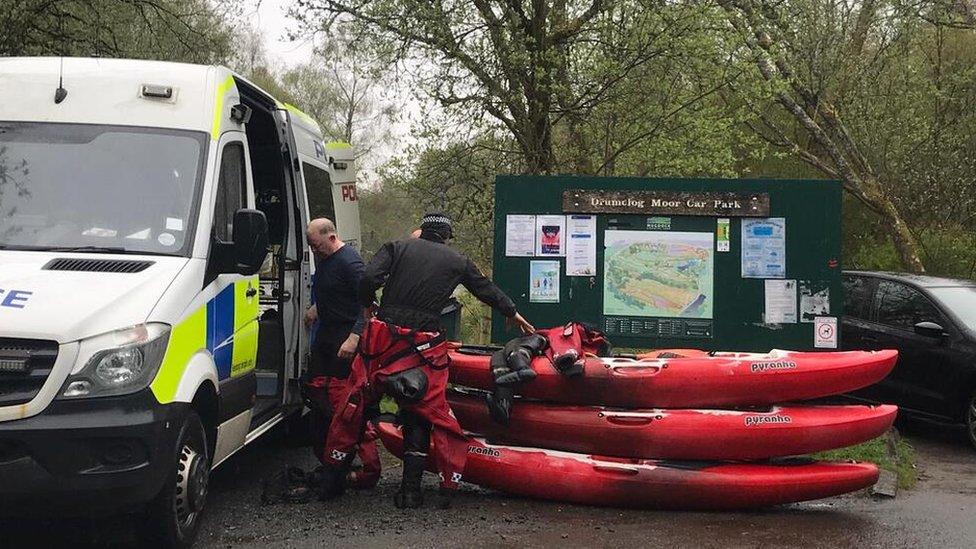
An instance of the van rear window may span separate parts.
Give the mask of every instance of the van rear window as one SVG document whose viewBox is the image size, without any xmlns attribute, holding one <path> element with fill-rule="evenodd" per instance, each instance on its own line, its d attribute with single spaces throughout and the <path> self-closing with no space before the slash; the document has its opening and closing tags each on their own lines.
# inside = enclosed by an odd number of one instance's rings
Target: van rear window
<svg viewBox="0 0 976 549">
<path fill-rule="evenodd" d="M 323 217 L 335 221 L 335 207 L 331 181 L 328 172 L 311 164 L 303 162 L 303 168 L 305 179 L 308 202 L 309 212 L 312 219 Z"/>
</svg>

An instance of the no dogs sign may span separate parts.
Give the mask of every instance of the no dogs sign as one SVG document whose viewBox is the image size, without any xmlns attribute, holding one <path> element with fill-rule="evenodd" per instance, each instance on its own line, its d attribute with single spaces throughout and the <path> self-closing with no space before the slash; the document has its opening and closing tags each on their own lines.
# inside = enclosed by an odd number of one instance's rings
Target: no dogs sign
<svg viewBox="0 0 976 549">
<path fill-rule="evenodd" d="M 815 317 L 814 328 L 814 344 L 815 348 L 837 348 L 837 317 Z"/>
</svg>

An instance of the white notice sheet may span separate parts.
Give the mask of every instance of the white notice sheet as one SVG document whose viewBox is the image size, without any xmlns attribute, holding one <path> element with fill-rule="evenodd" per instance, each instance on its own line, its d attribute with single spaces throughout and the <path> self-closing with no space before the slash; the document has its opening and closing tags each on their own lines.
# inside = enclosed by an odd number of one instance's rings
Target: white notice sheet
<svg viewBox="0 0 976 549">
<path fill-rule="evenodd" d="M 535 252 L 535 236 L 536 232 L 535 221 L 535 215 L 506 215 L 506 256 L 533 256 Z"/>
<path fill-rule="evenodd" d="M 566 258 L 566 276 L 596 276 L 596 217 L 592 215 L 568 215 L 567 220 L 567 230 L 568 236 Z"/>
<path fill-rule="evenodd" d="M 765 302 L 764 323 L 769 324 L 797 323 L 797 294 L 796 281 L 791 279 L 766 279 L 765 284 Z"/>
</svg>

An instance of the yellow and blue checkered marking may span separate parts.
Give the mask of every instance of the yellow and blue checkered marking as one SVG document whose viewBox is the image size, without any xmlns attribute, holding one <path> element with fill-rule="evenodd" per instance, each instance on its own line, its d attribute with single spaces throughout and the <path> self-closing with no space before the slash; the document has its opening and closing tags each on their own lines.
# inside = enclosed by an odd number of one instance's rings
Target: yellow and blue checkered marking
<svg viewBox="0 0 976 549">
<path fill-rule="evenodd" d="M 151 387 L 158 401 L 164 403 L 173 401 L 184 372 L 192 356 L 204 349 L 212 356 L 220 381 L 244 374 L 254 369 L 256 362 L 258 335 L 258 295 L 247 296 L 248 288 L 256 288 L 258 281 L 256 276 L 227 285 L 215 297 L 173 326 L 163 362 Z"/>
<path fill-rule="evenodd" d="M 225 288 L 213 299 L 207 303 L 207 348 L 211 352 L 217 371 L 219 381 L 231 377 L 235 325 L 233 312 L 235 304 L 234 295 L 234 286 L 230 285 Z"/>
</svg>

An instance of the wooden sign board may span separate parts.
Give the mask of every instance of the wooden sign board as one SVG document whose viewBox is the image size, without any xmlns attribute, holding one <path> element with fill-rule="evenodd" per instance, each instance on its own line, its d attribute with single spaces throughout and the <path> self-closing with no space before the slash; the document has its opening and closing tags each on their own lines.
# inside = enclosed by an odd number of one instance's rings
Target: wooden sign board
<svg viewBox="0 0 976 549">
<path fill-rule="evenodd" d="M 701 192 L 616 190 L 612 191 L 602 190 L 567 189 L 563 193 L 563 211 L 567 213 L 641 214 L 658 215 L 682 215 L 738 217 L 768 217 L 770 209 L 769 193 Z"/>
</svg>

